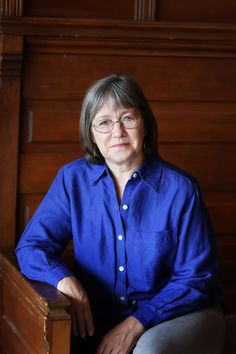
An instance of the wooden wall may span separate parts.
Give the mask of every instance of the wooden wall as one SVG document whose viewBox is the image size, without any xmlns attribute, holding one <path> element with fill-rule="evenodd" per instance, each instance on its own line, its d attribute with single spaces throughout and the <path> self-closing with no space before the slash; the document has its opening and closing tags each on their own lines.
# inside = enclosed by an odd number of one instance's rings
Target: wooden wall
<svg viewBox="0 0 236 354">
<path fill-rule="evenodd" d="M 9 1 L 0 1 L 2 14 L 1 25 L 2 60 L 0 106 L 3 161 L 1 165 L 1 233 L 1 246 L 13 246 L 49 186 L 59 167 L 65 163 L 82 155 L 79 142 L 78 127 L 80 107 L 83 94 L 92 81 L 111 73 L 125 73 L 134 77 L 142 86 L 156 115 L 159 127 L 159 149 L 163 157 L 192 173 L 199 181 L 215 227 L 221 264 L 220 280 L 230 312 L 236 312 L 236 51 L 236 4 L 234 0 L 220 1 L 169 0 L 85 1 L 58 1 L 15 0 L 9 8 Z M 17 231 L 13 228 L 17 222 Z"/>
<path fill-rule="evenodd" d="M 227 0 L 223 2 L 219 0 L 145 0 L 103 0 L 102 2 L 97 0 L 69 0 L 66 7 L 64 0 L 24 0 L 24 14 L 27 16 L 40 16 L 63 17 L 73 17 L 98 19 L 129 20 L 146 17 L 151 16 L 152 20 L 159 21 L 174 21 L 181 22 L 185 21 L 190 22 L 234 22 L 236 18 L 236 4 L 234 0 Z"/>
</svg>

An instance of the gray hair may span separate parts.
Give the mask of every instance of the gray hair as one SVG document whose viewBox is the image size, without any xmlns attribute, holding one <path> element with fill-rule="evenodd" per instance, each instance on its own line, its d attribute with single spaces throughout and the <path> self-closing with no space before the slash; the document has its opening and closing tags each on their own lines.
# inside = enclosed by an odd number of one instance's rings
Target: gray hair
<svg viewBox="0 0 236 354">
<path fill-rule="evenodd" d="M 91 124 L 94 118 L 103 105 L 108 99 L 113 99 L 115 106 L 122 106 L 126 108 L 137 108 L 143 118 L 145 133 L 143 151 L 145 156 L 154 155 L 157 151 L 157 123 L 147 100 L 137 82 L 130 77 L 125 75 L 117 75 L 113 74 L 94 82 L 90 87 L 85 94 L 81 110 L 80 121 L 80 140 L 85 156 L 90 162 L 97 163 L 104 162 L 104 159 L 93 140 L 91 129 Z"/>
</svg>

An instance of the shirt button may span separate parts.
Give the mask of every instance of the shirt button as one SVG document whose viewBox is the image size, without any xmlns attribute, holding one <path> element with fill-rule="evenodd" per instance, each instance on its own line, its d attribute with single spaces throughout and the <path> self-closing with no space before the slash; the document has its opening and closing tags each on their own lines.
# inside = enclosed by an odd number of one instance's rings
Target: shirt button
<svg viewBox="0 0 236 354">
<path fill-rule="evenodd" d="M 119 269 L 120 272 L 123 272 L 124 271 L 124 267 L 122 266 L 120 266 Z"/>
<path fill-rule="evenodd" d="M 128 205 L 125 204 L 122 206 L 123 210 L 127 210 L 128 209 Z"/>
<path fill-rule="evenodd" d="M 136 172 L 134 173 L 133 174 L 133 178 L 135 178 L 136 179 L 138 175 Z"/>
<path fill-rule="evenodd" d="M 120 240 L 120 242 L 123 238 L 123 236 L 122 235 L 118 235 L 118 240 Z"/>
<path fill-rule="evenodd" d="M 121 296 L 120 299 L 121 301 L 125 301 L 125 297 L 123 296 Z"/>
</svg>

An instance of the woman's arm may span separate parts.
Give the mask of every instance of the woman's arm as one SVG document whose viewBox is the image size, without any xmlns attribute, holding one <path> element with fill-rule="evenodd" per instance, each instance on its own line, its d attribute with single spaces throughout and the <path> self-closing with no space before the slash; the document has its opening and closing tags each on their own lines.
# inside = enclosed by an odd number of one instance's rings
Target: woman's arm
<svg viewBox="0 0 236 354">
<path fill-rule="evenodd" d="M 215 275 L 218 263 L 216 254 L 214 234 L 211 225 L 206 208 L 201 198 L 197 185 L 196 185 L 191 196 L 186 203 L 185 211 L 180 213 L 176 220 L 177 238 L 177 249 L 169 280 L 165 286 L 151 299 L 137 309 L 132 315 L 141 322 L 146 329 L 166 320 L 176 317 L 201 308 L 213 302 L 216 296 Z"/>
<path fill-rule="evenodd" d="M 46 282 L 56 287 L 59 281 L 65 277 L 73 275 L 71 270 L 64 264 L 60 256 L 65 247 L 71 238 L 71 229 L 70 202 L 64 176 L 63 168 L 57 175 L 44 199 L 35 213 L 25 230 L 20 240 L 16 249 L 16 253 L 22 273 L 32 280 L 36 280 Z"/>
</svg>

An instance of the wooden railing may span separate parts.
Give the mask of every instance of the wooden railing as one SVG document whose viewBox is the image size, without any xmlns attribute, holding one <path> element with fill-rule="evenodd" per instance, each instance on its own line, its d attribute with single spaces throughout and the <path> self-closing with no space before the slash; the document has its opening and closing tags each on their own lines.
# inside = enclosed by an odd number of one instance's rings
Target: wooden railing
<svg viewBox="0 0 236 354">
<path fill-rule="evenodd" d="M 0 254 L 0 290 L 1 306 L 0 311 L 1 315 L 0 332 L 0 354 L 69 354 L 70 350 L 70 331 L 71 325 L 70 316 L 67 311 L 69 304 L 67 298 L 54 288 L 46 284 L 27 280 L 19 271 L 13 251 L 3 250 Z"/>
<path fill-rule="evenodd" d="M 0 302 L 1 306 L 0 311 L 1 318 L 0 327 L 0 354 L 70 354 L 70 337 L 71 323 L 70 316 L 67 311 L 68 306 L 70 305 L 68 299 L 53 287 L 44 283 L 36 282 L 28 280 L 20 273 L 13 251 L 3 250 L 0 254 Z M 236 315 L 228 315 L 226 318 L 226 334 L 224 350 L 222 354 L 234 354 L 236 350 Z"/>
</svg>

